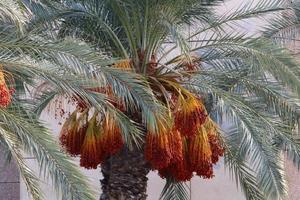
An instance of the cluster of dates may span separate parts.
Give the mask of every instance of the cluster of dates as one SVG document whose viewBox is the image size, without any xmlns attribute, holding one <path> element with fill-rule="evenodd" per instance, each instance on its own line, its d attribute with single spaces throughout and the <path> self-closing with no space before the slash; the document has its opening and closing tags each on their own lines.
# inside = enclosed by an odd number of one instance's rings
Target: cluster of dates
<svg viewBox="0 0 300 200">
<path fill-rule="evenodd" d="M 213 178 L 213 165 L 217 163 L 219 159 L 224 153 L 224 148 L 219 137 L 217 125 L 211 119 L 208 115 L 202 100 L 186 90 L 181 92 L 172 90 L 172 96 L 169 100 L 173 106 L 170 107 L 172 112 L 171 117 L 170 124 L 166 125 L 166 120 L 157 118 L 156 129 L 149 128 L 145 125 L 146 132 L 144 149 L 145 153 L 145 158 L 150 164 L 153 170 L 158 170 L 159 175 L 164 178 L 172 178 L 178 181 L 188 181 L 196 174 L 203 178 Z M 99 118 L 100 113 L 95 112 L 91 118 L 87 117 L 89 108 L 85 106 L 87 103 L 80 99 L 76 99 L 79 109 L 72 114 L 66 121 L 62 129 L 60 139 L 62 144 L 71 155 L 80 155 L 80 160 L 81 166 L 88 168 L 95 168 L 108 157 L 115 154 L 121 150 L 124 144 L 124 139 L 122 136 L 122 131 L 117 124 L 115 118 L 106 113 L 102 114 Z M 131 69 L 132 61 L 124 60 L 114 67 L 122 69 Z M 186 69 L 192 71 L 198 67 L 199 59 L 195 59 L 191 64 L 183 63 Z M 93 92 L 106 93 L 108 96 L 113 97 L 111 90 L 104 88 L 94 88 Z M 149 64 L 150 74 L 156 69 L 157 65 L 155 57 L 153 55 Z M 122 102 L 117 101 L 112 104 L 126 114 L 127 114 L 125 107 Z M 143 61 L 143 55 L 141 51 L 139 55 Z"/>
<path fill-rule="evenodd" d="M 145 139 L 145 157 L 149 162 L 153 170 L 158 170 L 160 177 L 171 177 L 178 181 L 185 181 L 190 180 L 195 173 L 204 178 L 213 178 L 213 164 L 217 163 L 224 150 L 219 139 L 217 126 L 209 117 L 201 100 L 191 95 L 187 97 L 180 95 L 176 100 L 176 105 L 173 109 L 173 126 L 169 129 L 165 128 L 162 121 L 157 120 L 158 131 L 154 132 L 148 131 Z M 70 154 L 74 156 L 80 155 L 80 165 L 86 168 L 95 168 L 108 157 L 115 154 L 120 151 L 124 144 L 122 133 L 116 121 L 115 117 L 108 113 L 103 114 L 93 111 L 92 117 L 89 117 L 90 109 L 82 104 L 79 100 L 80 109 L 76 109 L 65 122 L 62 128 L 60 138 L 61 143 Z M 103 92 L 102 89 L 97 92 Z"/>
<path fill-rule="evenodd" d="M 77 104 L 77 108 L 64 123 L 61 130 L 60 135 L 60 143 L 71 156 L 80 156 L 80 165 L 88 169 L 96 169 L 98 165 L 102 162 L 108 157 L 118 152 L 123 146 L 124 142 L 121 131 L 117 123 L 113 114 L 109 113 L 105 113 L 105 115 L 92 109 L 91 107 L 80 98 L 76 97 Z M 100 92 L 107 93 L 107 90 L 99 88 L 97 89 L 91 89 L 95 92 Z"/>
<path fill-rule="evenodd" d="M 160 176 L 164 178 L 167 177 L 171 177 L 178 181 L 187 181 L 191 179 L 195 173 L 199 176 L 205 178 L 213 178 L 213 164 L 217 163 L 219 159 L 224 153 L 224 149 L 218 136 L 218 132 L 217 125 L 207 115 L 205 108 L 201 100 L 191 96 L 187 98 L 180 97 L 177 101 L 177 105 L 174 111 L 174 124 L 171 130 L 167 131 L 162 131 L 158 133 L 148 133 L 146 138 L 145 157 L 150 162 L 153 169 L 158 170 Z"/>
<path fill-rule="evenodd" d="M 7 84 L 5 79 L 5 75 L 3 71 L 1 65 L 0 68 L 0 107 L 2 108 L 6 108 L 11 103 L 12 99 L 12 94 L 14 93 L 14 89 L 10 89 Z"/>
</svg>

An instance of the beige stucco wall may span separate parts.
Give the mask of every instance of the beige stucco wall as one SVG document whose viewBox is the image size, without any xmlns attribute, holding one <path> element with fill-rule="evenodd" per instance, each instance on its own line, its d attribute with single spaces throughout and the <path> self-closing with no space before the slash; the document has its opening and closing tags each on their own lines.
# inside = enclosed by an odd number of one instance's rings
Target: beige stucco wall
<svg viewBox="0 0 300 200">
<path fill-rule="evenodd" d="M 300 175 L 299 170 L 295 167 L 291 161 L 287 160 L 286 159 L 285 165 L 286 173 L 289 189 L 289 191 L 288 200 L 299 200 L 300 198 Z"/>
</svg>

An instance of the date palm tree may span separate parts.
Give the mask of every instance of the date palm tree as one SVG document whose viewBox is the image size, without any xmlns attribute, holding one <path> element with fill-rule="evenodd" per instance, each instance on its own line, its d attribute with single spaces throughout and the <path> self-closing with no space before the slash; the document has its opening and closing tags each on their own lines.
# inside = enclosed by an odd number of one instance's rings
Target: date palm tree
<svg viewBox="0 0 300 200">
<path fill-rule="evenodd" d="M 299 64 L 289 52 L 274 42 L 273 34 L 286 30 L 296 22 L 298 9 L 280 0 L 263 0 L 256 4 L 252 1 L 222 15 L 218 15 L 215 11 L 222 2 L 218 0 L 203 1 L 197 0 L 123 0 L 84 0 L 42 1 L 35 3 L 24 0 L 25 9 L 30 10 L 31 21 L 27 29 L 32 30 L 39 29 L 40 37 L 62 42 L 62 48 L 67 48 L 66 54 L 51 59 L 70 69 L 68 74 L 80 75 L 95 81 L 95 85 L 83 87 L 83 94 L 75 92 L 71 95 L 76 108 L 63 125 L 60 140 L 65 149 L 73 156 L 80 156 L 81 166 L 88 168 L 97 168 L 101 163 L 101 170 L 103 174 L 101 199 L 146 199 L 147 174 L 151 170 L 156 170 L 162 178 L 166 178 L 166 185 L 161 195 L 161 199 L 188 199 L 188 191 L 185 183 L 195 175 L 205 178 L 213 178 L 213 166 L 224 153 L 226 165 L 239 184 L 247 199 L 284 199 L 287 194 L 287 186 L 283 166 L 283 152 L 299 167 L 300 161 L 300 147 L 296 136 L 299 118 L 300 72 Z M 254 17 L 263 17 L 271 13 L 274 21 L 271 25 L 267 24 L 262 33 L 251 35 L 237 31 L 239 22 Z M 35 110 L 41 110 L 54 99 L 61 98 L 61 94 L 53 87 L 36 102 Z M 227 130 L 221 130 L 218 125 L 224 119 L 232 126 Z M 283 12 L 289 12 L 296 21 L 282 20 Z M 77 40 L 83 44 L 75 51 Z M 105 98 L 99 105 L 97 97 Z"/>
</svg>

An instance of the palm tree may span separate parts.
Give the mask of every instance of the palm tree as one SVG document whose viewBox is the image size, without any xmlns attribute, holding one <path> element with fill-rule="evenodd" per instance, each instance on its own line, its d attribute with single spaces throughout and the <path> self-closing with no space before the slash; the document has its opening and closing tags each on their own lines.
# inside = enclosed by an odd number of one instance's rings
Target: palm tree
<svg viewBox="0 0 300 200">
<path fill-rule="evenodd" d="M 70 61 L 63 57 L 58 57 L 53 60 L 70 68 L 70 74 L 83 75 L 94 81 L 96 85 L 82 88 L 85 93 L 75 93 L 74 101 L 76 108 L 63 125 L 60 140 L 65 149 L 73 156 L 80 156 L 82 166 L 88 168 L 97 168 L 100 163 L 103 175 L 101 199 L 146 199 L 147 174 L 151 170 L 157 170 L 160 176 L 166 179 L 166 185 L 162 193 L 161 199 L 188 199 L 186 182 L 196 175 L 205 178 L 213 178 L 213 166 L 224 153 L 226 165 L 239 184 L 247 199 L 284 199 L 287 194 L 287 188 L 283 167 L 283 151 L 298 167 L 300 163 L 300 146 L 295 138 L 299 117 L 299 98 L 300 92 L 299 65 L 288 51 L 275 44 L 272 35 L 295 21 L 282 20 L 282 11 L 297 12 L 296 9 L 279 0 L 264 0 L 256 4 L 251 2 L 221 16 L 214 13 L 215 9 L 223 1 L 175 0 L 123 0 L 87 0 L 43 1 L 36 3 L 24 0 L 24 5 L 32 14 L 29 30 L 40 29 L 41 37 L 61 41 L 80 40 L 85 42 L 81 49 L 76 50 L 69 45 L 68 55 L 72 57 Z M 238 22 L 253 17 L 263 17 L 268 13 L 272 13 L 276 21 L 275 25 L 267 25 L 263 34 L 250 35 L 236 31 Z M 42 110 L 51 100 L 60 97 L 55 88 L 48 91 L 35 109 Z M 224 119 L 231 124 L 230 130 L 220 130 L 217 124 Z M 105 98 L 99 105 L 95 96 Z"/>
</svg>

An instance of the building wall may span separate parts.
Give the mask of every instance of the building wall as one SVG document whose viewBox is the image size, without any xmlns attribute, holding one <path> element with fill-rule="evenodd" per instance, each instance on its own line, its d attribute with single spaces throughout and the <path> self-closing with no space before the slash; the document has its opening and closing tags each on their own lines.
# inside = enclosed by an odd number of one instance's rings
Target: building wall
<svg viewBox="0 0 300 200">
<path fill-rule="evenodd" d="M 20 177 L 19 172 L 14 162 L 10 163 L 6 163 L 5 160 L 4 153 L 4 149 L 0 147 L 0 153 L 1 151 L 0 158 L 0 200 L 18 200 L 20 197 Z"/>
<path fill-rule="evenodd" d="M 300 198 L 300 183 L 299 178 L 300 176 L 299 169 L 294 166 L 292 162 L 292 161 L 286 159 L 285 163 L 286 175 L 289 188 L 288 195 L 288 196 L 287 200 L 299 200 Z"/>
</svg>

